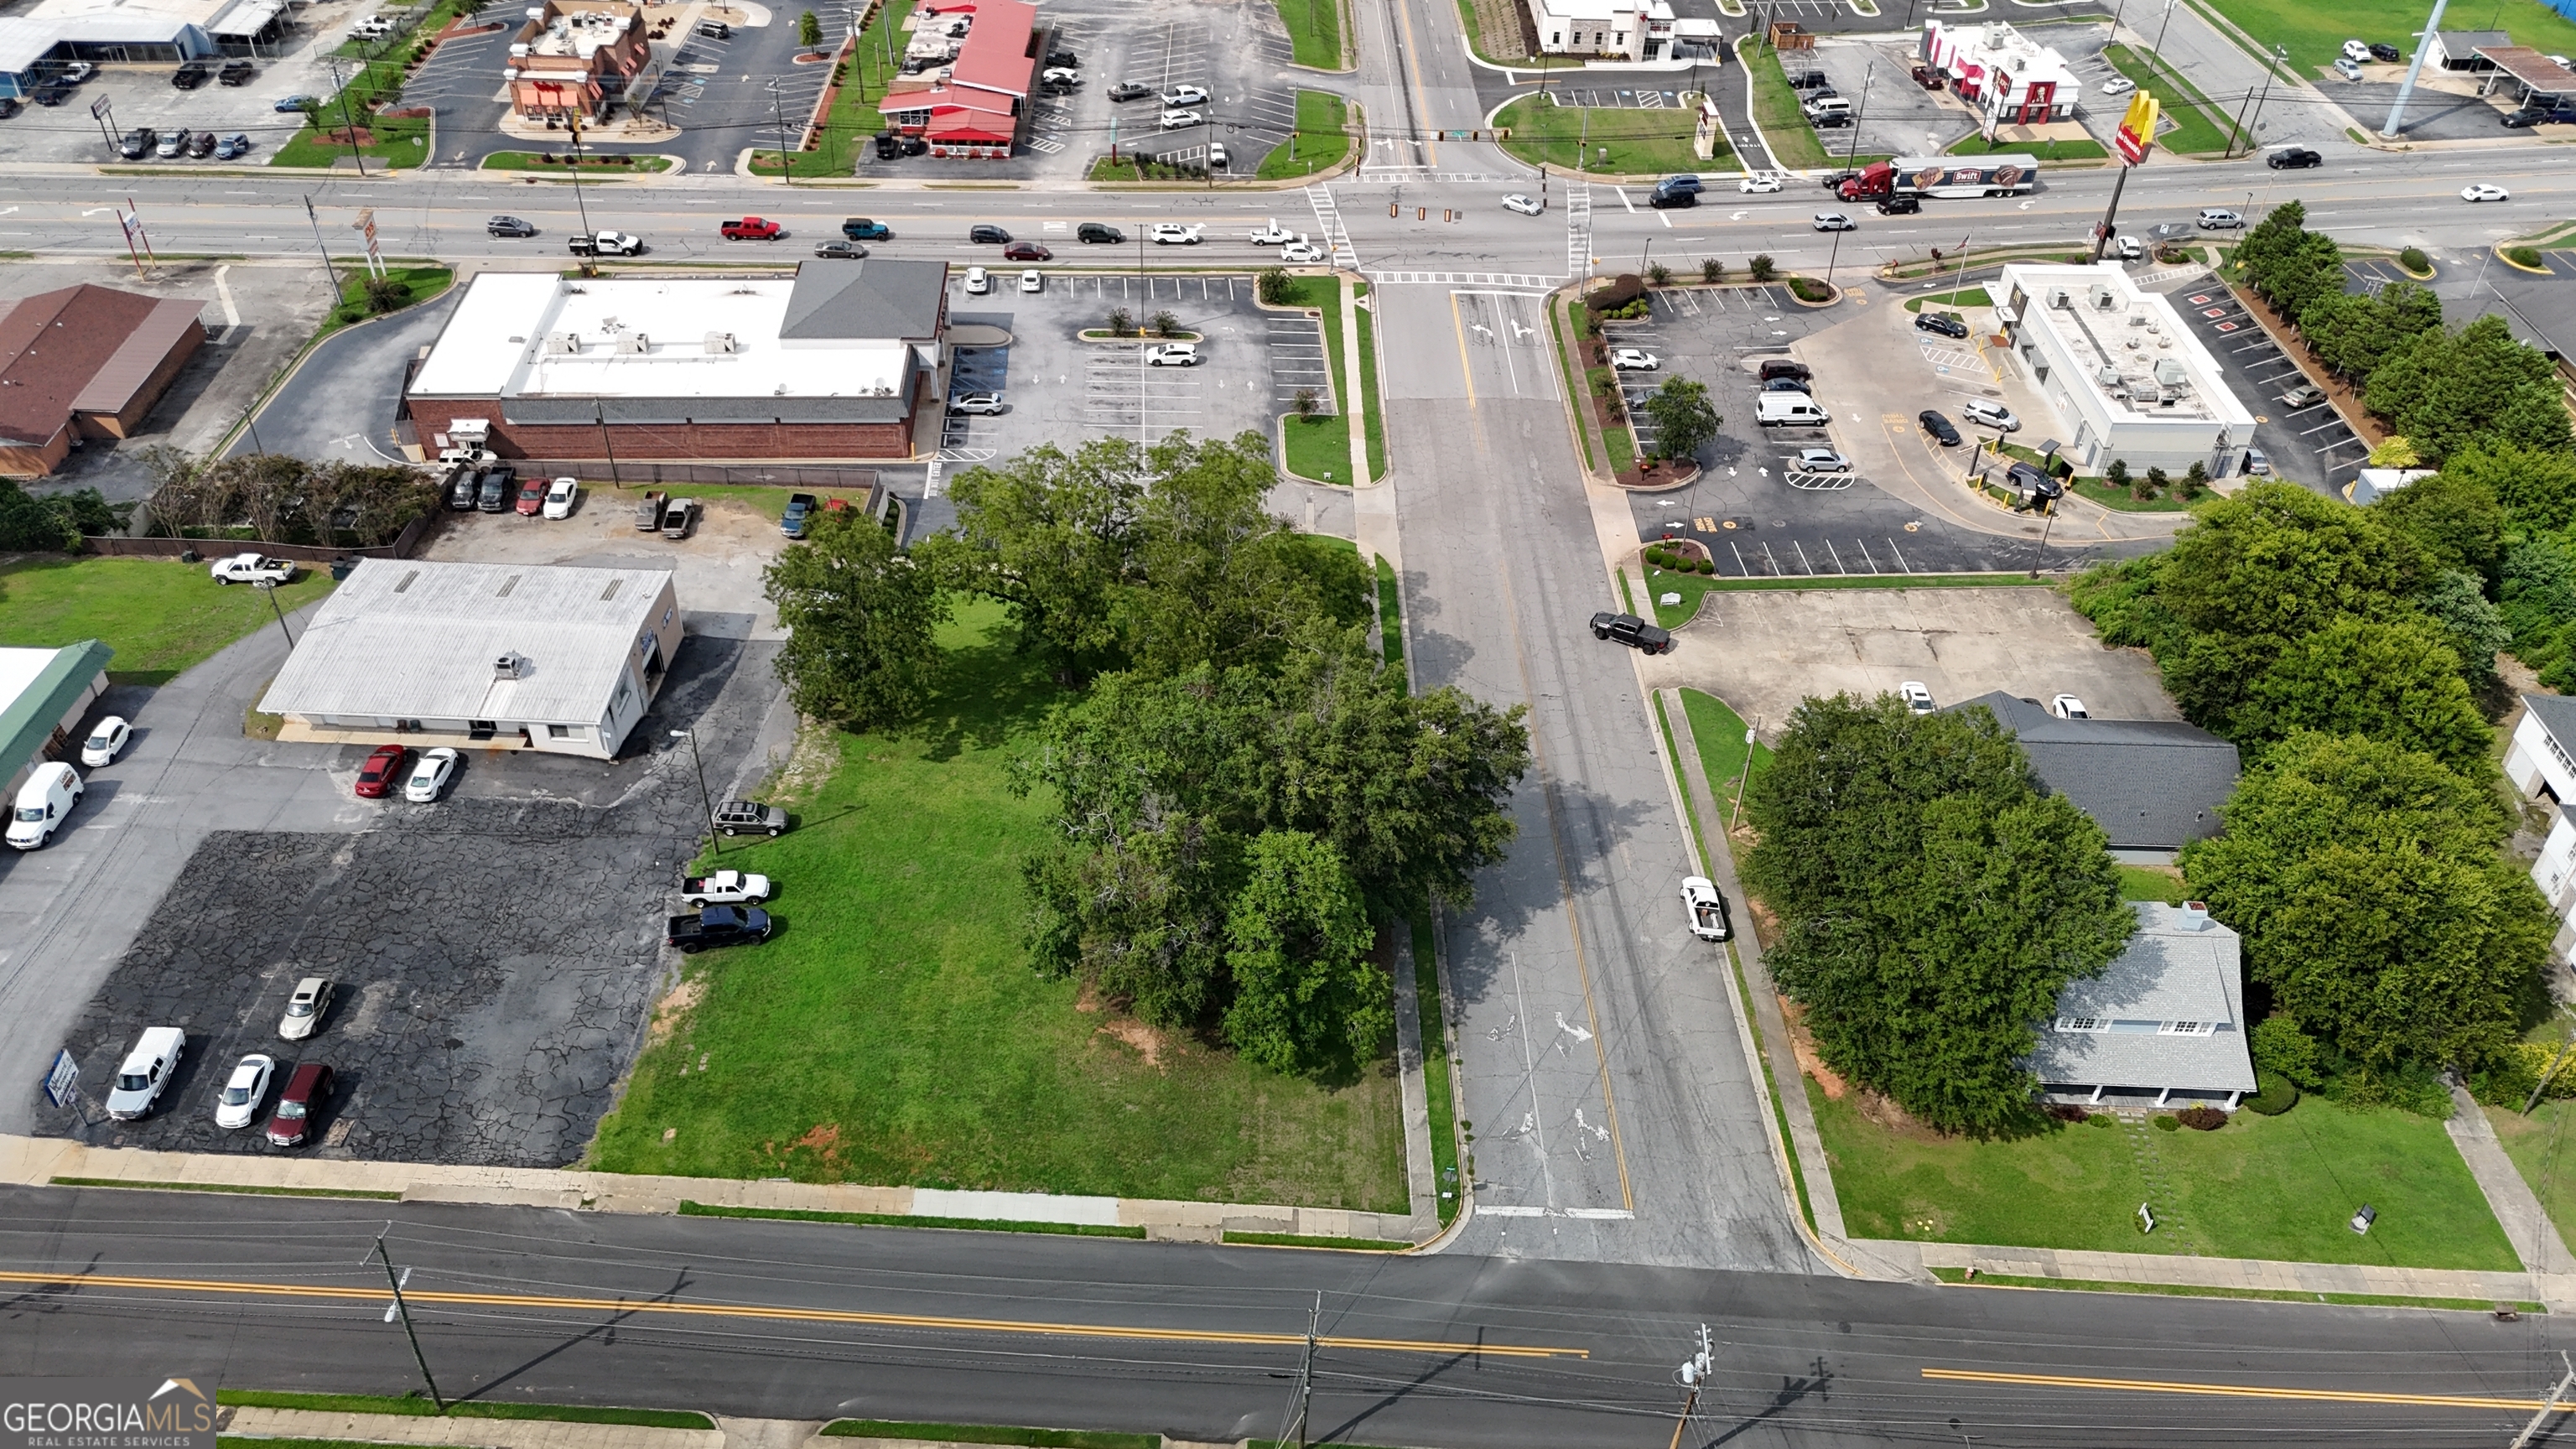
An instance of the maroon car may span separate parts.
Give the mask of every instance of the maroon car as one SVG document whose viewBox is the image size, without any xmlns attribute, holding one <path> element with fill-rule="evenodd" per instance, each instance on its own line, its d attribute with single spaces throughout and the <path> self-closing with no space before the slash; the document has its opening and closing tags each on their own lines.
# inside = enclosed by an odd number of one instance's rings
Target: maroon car
<svg viewBox="0 0 2576 1449">
<path fill-rule="evenodd" d="M 1013 243 L 1006 247 L 1003 253 L 1005 259 L 1013 261 L 1042 261 L 1051 260 L 1052 254 L 1048 248 L 1038 243 L 1022 241 Z"/>
<path fill-rule="evenodd" d="M 519 487 L 516 504 L 516 512 L 522 516 L 538 516 L 542 510 L 549 484 L 547 478 L 535 477 L 524 481 Z"/>
<path fill-rule="evenodd" d="M 390 744 L 377 748 L 365 761 L 355 783 L 355 794 L 361 798 L 383 798 L 394 788 L 403 771 L 408 752 L 403 746 Z"/>
<path fill-rule="evenodd" d="M 314 1119 L 330 1095 L 334 1082 L 332 1069 L 325 1063 L 304 1061 L 294 1067 L 266 1129 L 267 1139 L 272 1146 L 288 1148 L 304 1145 L 312 1135 Z"/>
</svg>

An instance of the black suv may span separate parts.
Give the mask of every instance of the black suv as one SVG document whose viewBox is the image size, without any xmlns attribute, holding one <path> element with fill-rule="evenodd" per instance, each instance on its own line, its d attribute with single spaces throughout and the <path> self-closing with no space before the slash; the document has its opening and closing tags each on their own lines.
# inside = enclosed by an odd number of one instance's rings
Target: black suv
<svg viewBox="0 0 2576 1449">
<path fill-rule="evenodd" d="M 1117 244 L 1126 241 L 1123 232 L 1110 225 L 1093 222 L 1084 222 L 1077 227 L 1077 240 L 1082 243 L 1096 243 Z"/>
<path fill-rule="evenodd" d="M 2398 47 L 2387 43 L 2370 43 L 2368 49 L 2374 60 L 2383 63 L 2396 63 L 2403 59 L 2403 54 Z"/>
<path fill-rule="evenodd" d="M 1910 194 L 1888 196 L 1876 202 L 1876 211 L 1883 215 L 1903 215 L 1918 214 L 1921 210 L 1920 197 Z"/>
<path fill-rule="evenodd" d="M 1674 646 L 1670 633 L 1633 615 L 1604 612 L 1593 615 L 1590 626 L 1595 639 L 1613 640 L 1650 654 L 1669 653 Z"/>
<path fill-rule="evenodd" d="M 1078 67 L 1080 63 L 1076 52 L 1068 47 L 1057 46 L 1049 50 L 1044 63 L 1047 68 L 1071 68 Z"/>
<path fill-rule="evenodd" d="M 158 142 L 158 136 L 152 128 L 140 127 L 127 132 L 118 145 L 118 155 L 129 160 L 140 160 L 151 154 Z"/>
<path fill-rule="evenodd" d="M 875 136 L 872 143 L 876 157 L 881 160 L 891 160 L 900 158 L 903 154 L 902 139 L 894 132 L 885 132 Z"/>
<path fill-rule="evenodd" d="M 1961 434 L 1946 416 L 1938 410 L 1926 409 L 1918 415 L 1918 422 L 1924 432 L 1943 447 L 1958 446 L 1962 440 Z"/>
<path fill-rule="evenodd" d="M 2272 169 L 2303 169 L 2320 165 L 2322 160 L 2321 154 L 2314 150 L 2297 147 L 2286 147 L 2267 154 L 2266 165 Z"/>
<path fill-rule="evenodd" d="M 1670 191 L 1658 190 L 1651 193 L 1649 199 L 1650 207 L 1657 209 L 1685 209 L 1695 207 L 1698 199 L 1698 193 L 1694 191 Z"/>
<path fill-rule="evenodd" d="M 501 464 L 492 467 L 482 475 L 478 498 L 479 510 L 486 513 L 502 513 L 508 511 L 512 504 L 515 492 L 515 465 Z"/>
<path fill-rule="evenodd" d="M 1916 330 L 1936 333 L 1955 339 L 1968 338 L 1970 330 L 1962 319 L 1952 314 L 1925 311 L 1917 315 L 1914 324 Z"/>
<path fill-rule="evenodd" d="M 236 87 L 246 84 L 255 74 L 255 67 L 250 60 L 236 59 L 223 65 L 217 76 L 219 84 L 229 87 Z"/>
<path fill-rule="evenodd" d="M 472 465 L 460 463 L 454 467 L 447 493 L 447 507 L 454 511 L 473 511 L 477 505 L 480 487 L 480 475 Z"/>
<path fill-rule="evenodd" d="M 496 238 L 528 238 L 537 235 L 537 229 L 527 221 L 510 215 L 496 215 L 487 220 L 487 235 Z"/>
<path fill-rule="evenodd" d="M 970 227 L 969 244 L 1007 244 L 1012 240 L 1007 231 L 998 225 L 986 224 L 975 224 Z"/>
<path fill-rule="evenodd" d="M 1812 379 L 1811 369 L 1804 364 L 1785 359 L 1774 359 L 1763 362 L 1759 367 L 1758 376 L 1761 381 L 1767 382 L 1780 378 L 1793 378 L 1803 381 Z"/>
<path fill-rule="evenodd" d="M 214 69 L 210 64 L 200 61 L 191 61 L 181 65 L 173 74 L 171 84 L 177 89 L 192 90 L 201 86 L 213 75 Z"/>
</svg>

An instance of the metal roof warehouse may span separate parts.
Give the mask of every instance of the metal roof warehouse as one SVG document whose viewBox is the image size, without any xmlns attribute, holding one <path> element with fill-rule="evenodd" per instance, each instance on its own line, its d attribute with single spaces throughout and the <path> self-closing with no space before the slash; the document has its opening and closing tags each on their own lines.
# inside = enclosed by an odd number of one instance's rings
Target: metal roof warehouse
<svg viewBox="0 0 2576 1449">
<path fill-rule="evenodd" d="M 280 738 L 328 741 L 510 746 L 613 759 L 665 676 L 683 634 L 671 573 L 659 570 L 365 559 L 320 607 L 258 708 L 288 717 Z"/>
</svg>

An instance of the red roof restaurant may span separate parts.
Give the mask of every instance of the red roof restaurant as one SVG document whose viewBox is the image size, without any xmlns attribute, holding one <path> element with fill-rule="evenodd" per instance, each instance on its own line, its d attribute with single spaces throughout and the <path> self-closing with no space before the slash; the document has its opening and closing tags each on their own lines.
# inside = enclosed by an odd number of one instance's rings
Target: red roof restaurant
<svg viewBox="0 0 2576 1449">
<path fill-rule="evenodd" d="M 922 12 L 925 24 L 944 16 L 967 16 L 973 22 L 954 58 L 926 89 L 890 94 L 880 107 L 894 126 L 929 141 L 934 156 L 999 159 L 1008 157 L 1037 68 L 1036 7 L 1018 0 L 973 0 Z"/>
</svg>

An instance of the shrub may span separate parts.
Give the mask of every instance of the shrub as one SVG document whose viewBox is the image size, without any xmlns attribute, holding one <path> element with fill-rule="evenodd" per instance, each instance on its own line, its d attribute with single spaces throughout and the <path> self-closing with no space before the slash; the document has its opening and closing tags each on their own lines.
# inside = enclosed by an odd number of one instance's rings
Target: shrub
<svg viewBox="0 0 2576 1449">
<path fill-rule="evenodd" d="M 2075 1104 L 2051 1102 L 2043 1105 L 2043 1110 L 2050 1119 L 2066 1123 L 2081 1123 L 2087 1120 L 2091 1114 L 2085 1107 Z"/>
<path fill-rule="evenodd" d="M 2208 489 L 2209 481 L 2205 464 L 2196 460 L 2190 466 L 2185 475 L 2174 487 L 2175 497 L 2186 502 L 2195 501 Z"/>
<path fill-rule="evenodd" d="M 1773 258 L 1767 254 L 1760 254 L 1751 258 L 1748 265 L 1749 274 L 1752 280 L 1758 283 L 1768 283 L 1776 277 L 1776 268 Z"/>
<path fill-rule="evenodd" d="M 2258 1084 L 2262 1074 L 2267 1072 L 2283 1078 L 2295 1087 L 2314 1088 L 2323 1081 L 2322 1058 L 2319 1044 L 2304 1032 L 2292 1018 L 2274 1015 L 2258 1023 L 2251 1034 L 2251 1054 L 2258 1071 Z"/>
<path fill-rule="evenodd" d="M 2099 1128 L 2109 1129 L 2117 1127 L 2118 1123 L 2117 1118 L 2110 1114 L 2094 1114 L 2087 1118 L 2086 1125 Z"/>
<path fill-rule="evenodd" d="M 2157 1114 L 2152 1120 L 2152 1124 L 2157 1130 L 2169 1132 L 2179 1131 L 2181 1124 L 2173 1114 Z"/>
<path fill-rule="evenodd" d="M 1181 329 L 1177 315 L 1168 310 L 1159 310 L 1152 315 L 1150 322 L 1151 329 L 1157 337 L 1169 338 Z"/>
<path fill-rule="evenodd" d="M 1124 307 L 1111 309 L 1106 319 L 1108 327 L 1113 336 L 1124 337 L 1135 335 L 1135 321 L 1132 313 Z"/>
<path fill-rule="evenodd" d="M 1661 545 L 1647 547 L 1643 555 L 1645 562 L 1654 567 L 1669 567 L 1671 563 L 1671 555 Z"/>
<path fill-rule="evenodd" d="M 1703 258 L 1700 267 L 1703 283 L 1714 284 L 1722 282 L 1725 278 L 1726 268 L 1722 261 L 1714 257 Z"/>
<path fill-rule="evenodd" d="M 1703 559 L 1698 561 L 1696 567 L 1699 574 L 1706 576 L 1713 576 L 1717 570 L 1713 559 Z"/>
<path fill-rule="evenodd" d="M 1664 286 L 1670 282 L 1672 275 L 1671 269 L 1663 263 L 1652 263 L 1647 270 L 1647 279 L 1653 286 Z"/>
<path fill-rule="evenodd" d="M 2115 488 L 2128 488 L 2132 482 L 2131 472 L 2124 458 L 2114 458 L 2107 467 L 2102 479 L 2106 485 Z"/>
<path fill-rule="evenodd" d="M 2226 1125 L 2229 1114 L 2218 1108 L 2205 1105 L 2196 1105 L 2185 1109 L 2174 1115 L 2180 1125 L 2198 1131 L 2214 1131 Z"/>
<path fill-rule="evenodd" d="M 2402 250 L 2399 256 L 2400 265 L 2411 272 L 2420 274 L 2430 272 L 2432 267 L 2429 257 L 2421 248 L 2409 247 Z"/>
<path fill-rule="evenodd" d="M 375 313 L 389 313 L 409 304 L 412 298 L 410 286 L 402 280 L 388 276 L 368 279 L 365 284 L 365 296 L 368 308 Z"/>
<path fill-rule="evenodd" d="M 2257 1093 L 2241 1100 L 2240 1105 L 2260 1115 L 2277 1116 L 2295 1106 L 2300 1096 L 2300 1090 L 2296 1084 L 2278 1073 L 2257 1068 Z"/>
<path fill-rule="evenodd" d="M 2506 248 L 2504 254 L 2507 260 L 2519 266 L 2530 268 L 2540 268 L 2543 264 L 2541 253 L 2536 248 L 2524 246 Z"/>
<path fill-rule="evenodd" d="M 1813 303 L 1826 301 L 1833 295 L 1831 289 L 1820 280 L 1801 276 L 1791 278 L 1789 284 L 1792 294 L 1802 301 Z"/>
<path fill-rule="evenodd" d="M 1264 304 L 1275 306 L 1287 305 L 1292 294 L 1292 279 L 1283 267 L 1273 266 L 1264 269 L 1256 276 L 1257 297 Z"/>
</svg>

